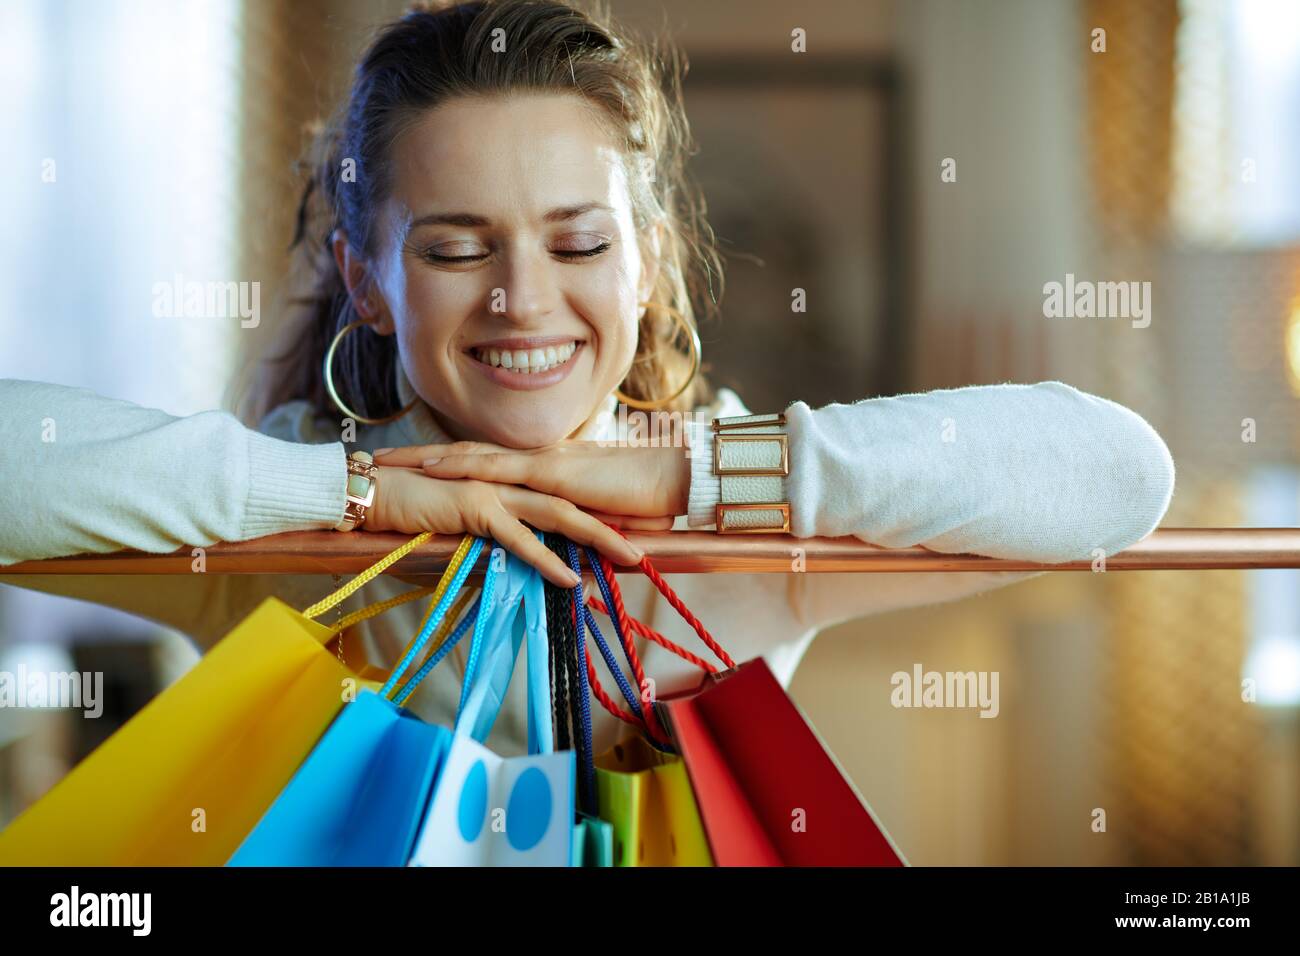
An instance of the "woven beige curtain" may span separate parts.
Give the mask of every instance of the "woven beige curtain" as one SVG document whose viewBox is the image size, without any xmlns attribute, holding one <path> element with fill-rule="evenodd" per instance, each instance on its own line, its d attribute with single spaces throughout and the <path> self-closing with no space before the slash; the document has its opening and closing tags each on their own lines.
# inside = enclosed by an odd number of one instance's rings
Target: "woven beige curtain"
<svg viewBox="0 0 1300 956">
<path fill-rule="evenodd" d="M 257 328 L 241 330 L 239 375 L 248 374 L 253 358 L 264 353 L 280 317 L 297 208 L 305 181 L 296 167 L 318 125 L 329 117 L 347 91 L 355 61 L 374 30 L 410 6 L 405 0 L 377 0 L 365 4 L 347 0 L 245 0 L 242 11 L 241 110 L 238 267 L 241 276 L 260 282 L 264 319 Z"/>
<path fill-rule="evenodd" d="M 1256 710 L 1241 700 L 1241 670 L 1246 638 L 1245 574 L 1237 571 L 1149 573 L 1108 579 L 1107 724 L 1100 732 L 1110 778 L 1105 789 L 1108 831 L 1115 839 L 1111 855 L 1115 863 L 1152 865 L 1241 864 L 1260 862 L 1251 834 L 1251 804 L 1260 734 Z M 1151 280 L 1159 296 L 1160 251 L 1168 236 L 1178 4 L 1175 0 L 1087 0 L 1082 7 L 1087 28 L 1106 30 L 1106 53 L 1086 52 L 1087 133 L 1098 267 L 1107 278 Z M 1107 396 L 1153 412 L 1158 428 L 1169 370 L 1153 336 L 1118 335 L 1107 341 Z M 1167 525 L 1241 525 L 1240 484 L 1235 480 L 1182 473 Z"/>
</svg>

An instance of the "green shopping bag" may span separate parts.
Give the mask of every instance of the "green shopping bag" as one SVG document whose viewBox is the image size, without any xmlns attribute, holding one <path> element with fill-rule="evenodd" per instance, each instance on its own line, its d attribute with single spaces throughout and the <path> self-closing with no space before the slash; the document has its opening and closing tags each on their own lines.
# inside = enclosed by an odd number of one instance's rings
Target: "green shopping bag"
<svg viewBox="0 0 1300 956">
<path fill-rule="evenodd" d="M 617 744 L 595 759 L 600 816 L 611 824 L 613 832 L 615 866 L 712 866 L 713 861 L 685 767 L 680 757 L 655 750 L 642 737 L 632 737 Z"/>
</svg>

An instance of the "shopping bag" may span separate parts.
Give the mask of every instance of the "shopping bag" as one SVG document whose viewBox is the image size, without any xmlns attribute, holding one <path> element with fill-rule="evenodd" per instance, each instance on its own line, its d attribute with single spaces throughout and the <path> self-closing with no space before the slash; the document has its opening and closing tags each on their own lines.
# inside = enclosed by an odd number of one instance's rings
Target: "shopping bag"
<svg viewBox="0 0 1300 956">
<path fill-rule="evenodd" d="M 451 732 L 446 728 L 428 724 L 367 688 L 348 704 L 282 794 L 229 861 L 231 866 L 402 866 L 407 862 L 433 781 L 450 745 Z"/>
<path fill-rule="evenodd" d="M 569 866 L 574 848 L 574 753 L 554 750 L 550 716 L 547 636 L 541 574 L 513 556 L 495 548 L 489 561 L 452 744 L 439 778 L 410 864 L 420 866 L 510 865 Z M 528 756 L 502 758 L 483 745 L 502 706 L 520 648 L 527 643 Z"/>
<path fill-rule="evenodd" d="M 363 689 L 358 698 L 347 704 L 308 758 L 228 863 L 234 866 L 404 866 L 409 859 L 419 824 L 423 820 L 433 783 L 451 745 L 451 730 L 428 724 L 384 696 L 396 692 L 400 677 L 429 638 L 443 637 L 457 617 L 454 609 L 467 603 L 456 598 L 483 545 L 481 539 L 467 548 L 468 538 L 450 562 L 419 632 L 384 687 Z M 450 651 L 475 616 L 471 610 L 443 646 Z M 401 688 L 404 700 L 432 667 L 422 668 L 410 686 Z"/>
<path fill-rule="evenodd" d="M 300 613 L 275 598 L 267 598 L 178 681 L 163 691 L 0 834 L 0 865 L 102 866 L 119 865 L 220 865 L 228 859 L 282 789 L 337 714 L 357 676 L 325 649 L 336 632 L 310 619 L 329 609 L 426 539 L 428 534 L 415 537 L 326 599 Z"/>
<path fill-rule="evenodd" d="M 590 630 L 599 652 L 629 707 L 615 712 L 648 736 L 629 738 L 593 760 L 594 803 L 600 818 L 610 823 L 613 833 L 615 866 L 711 866 L 711 857 L 681 758 L 649 744 L 657 731 L 647 723 L 649 698 L 637 693 L 615 658 L 577 584 L 567 609 L 552 603 L 553 631 L 566 634 L 561 643 L 576 643 L 577 634 Z M 624 609 L 620 589 L 611 565 L 593 549 L 587 548 L 587 559 L 604 602 L 595 601 L 600 607 L 614 607 L 610 621 L 637 686 L 645 693 L 648 685 L 631 637 L 632 624 Z M 562 549 L 549 542 L 557 553 L 563 552 L 571 568 L 579 568 L 577 547 L 566 541 Z M 608 705 L 593 666 L 586 682 L 602 703 Z M 580 614 L 583 627 L 576 627 Z"/>
<path fill-rule="evenodd" d="M 680 753 L 715 865 L 906 865 L 902 855 L 761 658 L 736 666 L 645 557 L 639 566 L 728 669 L 721 672 L 625 614 L 610 563 L 589 550 L 589 557 L 598 582 L 607 577 L 613 586 L 601 585 L 604 602 L 590 602 L 609 615 L 621 632 L 637 632 L 710 672 L 696 690 L 657 699 L 651 707 Z M 647 738 L 653 726 L 646 720 Z"/>
<path fill-rule="evenodd" d="M 722 675 L 707 678 L 696 692 L 656 702 L 685 763 L 715 861 L 719 866 L 901 866 L 905 862 L 875 816 L 850 783 L 760 657 Z"/>
<path fill-rule="evenodd" d="M 586 867 L 610 867 L 614 865 L 614 841 L 613 828 L 609 822 L 578 812 L 577 821 L 573 829 L 573 845 L 571 855 L 571 865 Z"/>
<path fill-rule="evenodd" d="M 682 758 L 656 751 L 640 736 L 624 740 L 596 758 L 596 776 L 601 817 L 610 823 L 613 833 L 615 866 L 712 866 L 712 858 Z"/>
</svg>

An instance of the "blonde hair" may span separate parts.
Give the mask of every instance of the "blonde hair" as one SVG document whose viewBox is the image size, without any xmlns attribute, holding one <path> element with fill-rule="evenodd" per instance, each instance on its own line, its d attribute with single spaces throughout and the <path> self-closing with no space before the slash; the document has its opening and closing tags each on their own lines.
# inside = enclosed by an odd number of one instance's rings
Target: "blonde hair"
<svg viewBox="0 0 1300 956">
<path fill-rule="evenodd" d="M 252 426 L 277 405 L 304 398 L 323 416 L 339 415 L 324 387 L 322 364 L 329 343 L 343 326 L 357 318 L 331 252 L 330 237 L 341 226 L 355 249 L 368 257 L 377 253 L 376 214 L 390 187 L 390 147 L 406 123 L 450 97 L 529 91 L 572 92 L 586 98 L 624 146 L 638 241 L 644 245 L 657 227 L 661 235 L 659 276 L 639 327 L 637 354 L 620 391 L 632 398 L 651 401 L 675 392 L 691 372 L 689 346 L 670 310 L 678 312 L 692 328 L 716 313 L 722 292 L 721 264 L 701 193 L 687 175 L 686 162 L 695 151 L 682 103 L 681 79 L 687 69 L 684 57 L 666 40 L 643 43 L 616 26 L 603 8 L 586 12 L 558 0 L 485 0 L 442 7 L 421 4 L 381 29 L 359 61 L 347 102 L 316 138 L 305 161 L 310 172 L 299 206 L 288 302 L 268 354 L 256 360 L 234 392 L 237 415 Z M 352 408 L 367 417 L 381 417 L 398 410 L 396 337 L 357 332 L 345 338 L 334 361 L 334 381 Z M 707 382 L 701 374 L 665 411 L 688 411 L 712 399 Z M 508 37 L 505 52 L 492 52 L 498 36 Z M 345 182 L 340 173 L 345 158 L 355 164 Z"/>
</svg>

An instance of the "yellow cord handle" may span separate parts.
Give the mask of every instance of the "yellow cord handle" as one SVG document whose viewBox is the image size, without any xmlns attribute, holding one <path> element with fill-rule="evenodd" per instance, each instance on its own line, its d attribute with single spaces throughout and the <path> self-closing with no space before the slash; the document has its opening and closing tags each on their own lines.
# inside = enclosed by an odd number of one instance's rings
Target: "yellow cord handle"
<svg viewBox="0 0 1300 956">
<path fill-rule="evenodd" d="M 331 634 L 337 634 L 356 624 L 376 616 L 392 608 L 421 598 L 432 594 L 436 591 L 434 586 L 416 588 L 398 595 L 392 598 L 364 607 L 344 617 L 330 628 Z"/>
<path fill-rule="evenodd" d="M 312 619 L 330 609 L 345 600 L 359 589 L 427 540 L 432 536 L 432 532 L 424 532 L 417 535 L 362 572 L 355 578 L 333 593 L 302 611 L 303 616 Z M 473 538 L 467 535 L 456 553 L 462 558 Z M 444 583 L 449 580 L 450 575 L 444 575 L 438 587 L 443 588 Z"/>
</svg>

